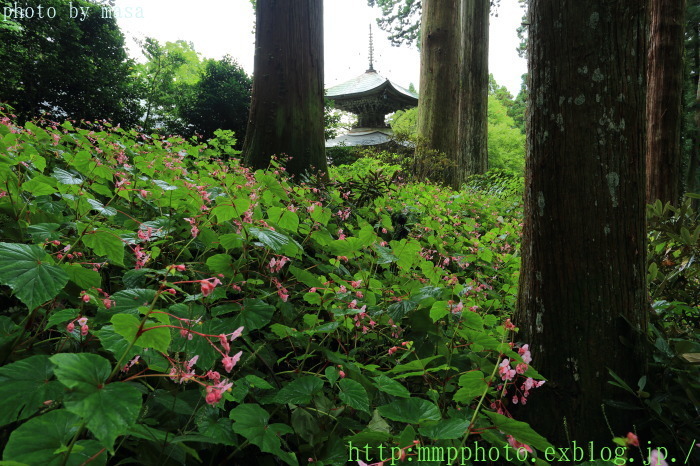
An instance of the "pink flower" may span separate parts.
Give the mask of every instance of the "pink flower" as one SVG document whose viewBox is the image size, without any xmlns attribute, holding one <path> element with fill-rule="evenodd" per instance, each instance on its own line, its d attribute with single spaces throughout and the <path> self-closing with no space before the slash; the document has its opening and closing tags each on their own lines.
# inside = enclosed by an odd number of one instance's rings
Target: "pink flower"
<svg viewBox="0 0 700 466">
<path fill-rule="evenodd" d="M 651 466 L 669 466 L 667 462 L 665 460 L 665 455 L 655 448 L 651 453 L 649 457 L 649 463 L 647 463 Z"/>
<path fill-rule="evenodd" d="M 84 290 L 81 297 L 82 301 L 86 303 L 90 301 L 90 295 L 88 295 Z"/>
<path fill-rule="evenodd" d="M 629 445 L 638 447 L 639 445 L 638 437 L 633 433 L 629 432 L 626 437 L 625 440 L 626 444 Z"/>
<path fill-rule="evenodd" d="M 533 451 L 531 447 L 529 445 L 518 442 L 513 436 L 510 435 L 506 435 L 509 444 L 514 448 L 518 450 L 523 449 L 524 449 L 530 453 L 534 452 Z"/>
<path fill-rule="evenodd" d="M 362 280 L 358 280 L 356 281 L 351 281 L 351 285 L 353 288 L 357 288 L 361 286 Z"/>
<path fill-rule="evenodd" d="M 181 329 L 180 332 L 180 336 L 189 340 L 193 340 L 193 336 L 189 330 L 185 329 Z"/>
<path fill-rule="evenodd" d="M 344 371 L 343 370 L 339 370 L 339 375 L 342 380 L 343 377 L 344 379 L 346 375 Z"/>
<path fill-rule="evenodd" d="M 222 363 L 227 373 L 230 373 L 240 359 L 243 351 L 239 351 L 238 353 L 231 357 L 232 356 L 224 356 L 222 359 Z"/>
<path fill-rule="evenodd" d="M 86 317 L 82 317 L 76 320 L 81 327 L 86 325 L 88 320 L 88 318 Z"/>
<path fill-rule="evenodd" d="M 209 386 L 206 389 L 207 395 L 206 393 L 205 400 L 207 403 L 212 405 L 216 403 L 221 400 L 223 392 L 230 390 L 233 384 L 231 382 L 225 383 L 221 381 L 215 385 Z"/>
<path fill-rule="evenodd" d="M 108 298 L 104 298 L 106 299 L 103 299 L 103 303 L 106 308 L 106 309 L 110 309 L 112 306 L 114 302 Z"/>
<path fill-rule="evenodd" d="M 201 287 L 201 292 L 205 298 L 212 293 L 216 286 L 221 284 L 221 281 L 217 278 L 212 278 L 205 280 L 199 280 Z"/>
<path fill-rule="evenodd" d="M 388 354 L 391 355 L 395 353 L 398 349 L 399 348 L 395 346 L 393 347 L 388 350 Z"/>
<path fill-rule="evenodd" d="M 525 343 L 518 351 L 518 352 L 522 357 L 524 363 L 526 364 L 530 364 L 532 360 L 530 351 L 529 350 L 529 345 Z"/>
<path fill-rule="evenodd" d="M 75 328 L 75 324 L 73 322 L 69 322 L 66 327 L 66 330 L 68 333 L 72 333 L 73 332 Z"/>
<path fill-rule="evenodd" d="M 231 342 L 241 336 L 244 329 L 244 326 L 242 326 L 237 329 L 231 334 L 230 339 Z"/>
<path fill-rule="evenodd" d="M 89 332 L 89 327 L 86 325 L 82 325 L 80 331 L 81 329 L 81 334 L 82 336 L 86 336 Z"/>
<path fill-rule="evenodd" d="M 221 334 L 219 336 L 218 335 L 219 341 L 222 346 L 222 347 L 227 354 L 230 350 L 230 346 L 226 335 L 225 334 Z"/>
<path fill-rule="evenodd" d="M 499 373 L 501 377 L 504 381 L 511 380 L 515 377 L 516 371 L 510 368 L 510 360 L 507 358 L 505 358 L 500 365 L 499 369 Z"/>
</svg>

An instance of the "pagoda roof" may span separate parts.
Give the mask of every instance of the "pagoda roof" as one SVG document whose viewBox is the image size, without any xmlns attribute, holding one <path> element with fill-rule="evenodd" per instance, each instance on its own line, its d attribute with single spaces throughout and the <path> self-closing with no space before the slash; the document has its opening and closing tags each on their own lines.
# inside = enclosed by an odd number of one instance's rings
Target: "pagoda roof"
<svg viewBox="0 0 700 466">
<path fill-rule="evenodd" d="M 377 100 L 376 105 L 381 102 L 380 108 L 388 113 L 417 106 L 418 100 L 418 95 L 389 80 L 370 68 L 367 72 L 340 84 L 328 88 L 325 96 L 334 101 L 337 108 L 354 113 L 359 113 L 358 103 L 366 103 L 370 100 Z"/>
</svg>

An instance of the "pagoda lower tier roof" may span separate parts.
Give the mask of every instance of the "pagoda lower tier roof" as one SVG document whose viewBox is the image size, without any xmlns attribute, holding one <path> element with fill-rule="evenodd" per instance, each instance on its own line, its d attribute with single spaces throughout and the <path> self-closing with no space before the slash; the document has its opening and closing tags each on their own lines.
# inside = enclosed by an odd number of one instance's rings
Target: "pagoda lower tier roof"
<svg viewBox="0 0 700 466">
<path fill-rule="evenodd" d="M 356 114 L 363 113 L 367 111 L 389 113 L 417 106 L 418 96 L 414 93 L 394 83 L 373 70 L 369 70 L 363 74 L 345 82 L 327 89 L 326 97 L 334 101 L 336 108 Z"/>
</svg>

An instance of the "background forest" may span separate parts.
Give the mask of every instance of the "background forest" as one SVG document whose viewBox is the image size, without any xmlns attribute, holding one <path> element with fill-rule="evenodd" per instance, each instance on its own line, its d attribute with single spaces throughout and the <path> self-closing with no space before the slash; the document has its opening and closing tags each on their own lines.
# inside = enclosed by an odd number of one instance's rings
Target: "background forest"
<svg viewBox="0 0 700 466">
<path fill-rule="evenodd" d="M 700 99 L 700 2 L 692 1 L 525 0 L 520 49 L 530 69 L 516 98 L 488 74 L 488 21 L 507 0 L 370 0 L 392 42 L 421 44 L 420 106 L 390 115 L 395 143 L 378 148 L 324 150 L 324 141 L 346 129 L 323 91 L 323 0 L 256 0 L 255 72 L 249 77 L 233 58 L 204 59 L 189 42 L 141 41 L 142 62 L 129 58 L 116 20 L 101 17 L 102 2 L 73 1 L 95 12 L 85 20 L 12 16 L 0 22 L 0 355 L 0 448 L 4 465 L 156 464 L 362 465 L 581 464 L 700 464 Z M 63 0 L 43 0 L 25 5 L 65 7 Z"/>
</svg>

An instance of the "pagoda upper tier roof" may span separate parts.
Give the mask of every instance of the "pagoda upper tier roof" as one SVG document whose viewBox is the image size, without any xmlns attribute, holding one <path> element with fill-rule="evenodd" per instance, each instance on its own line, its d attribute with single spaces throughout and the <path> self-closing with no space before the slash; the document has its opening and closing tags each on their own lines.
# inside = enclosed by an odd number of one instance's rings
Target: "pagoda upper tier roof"
<svg viewBox="0 0 700 466">
<path fill-rule="evenodd" d="M 417 106 L 418 100 L 418 95 L 385 78 L 375 71 L 371 69 L 365 73 L 347 81 L 327 89 L 326 96 L 335 102 L 336 108 L 354 113 L 361 113 L 369 104 L 376 109 L 388 113 Z"/>
</svg>

